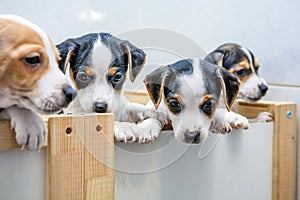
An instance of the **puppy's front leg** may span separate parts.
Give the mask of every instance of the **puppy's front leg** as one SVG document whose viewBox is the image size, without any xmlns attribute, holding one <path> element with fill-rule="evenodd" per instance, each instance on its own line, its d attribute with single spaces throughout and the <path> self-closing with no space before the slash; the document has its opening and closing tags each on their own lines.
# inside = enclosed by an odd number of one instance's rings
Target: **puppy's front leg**
<svg viewBox="0 0 300 200">
<path fill-rule="evenodd" d="M 158 138 L 161 131 L 164 125 L 159 120 L 151 118 L 149 118 L 136 125 L 141 128 L 140 133 L 138 138 L 137 136 L 137 142 L 141 144 L 146 143 L 152 142 Z"/>
<path fill-rule="evenodd" d="M 12 107 L 5 108 L 0 114 L 0 119 L 6 119 L 11 120 L 11 128 L 15 130 L 16 134 L 16 140 L 18 144 L 22 147 L 23 150 L 24 146 L 26 149 L 31 151 L 40 149 L 44 143 L 45 139 L 47 135 L 47 129 L 45 124 L 42 118 L 38 115 L 32 111 L 25 108 L 20 108 L 16 106 L 10 106 Z"/>
<path fill-rule="evenodd" d="M 150 118 L 159 120 L 162 123 L 160 124 L 164 124 L 168 121 L 167 119 L 167 115 L 162 112 L 160 112 L 151 107 L 146 106 L 141 104 L 135 103 L 128 103 L 125 108 L 115 114 L 115 119 L 118 121 L 127 121 L 135 123 L 139 123 L 145 120 L 146 119 Z"/>
<path fill-rule="evenodd" d="M 130 120 L 130 121 L 135 123 L 140 122 L 148 118 L 152 118 L 156 119 L 159 117 L 157 111 L 151 108 L 149 108 L 144 105 L 136 103 L 131 103 L 131 102 L 127 104 L 125 109 L 124 109 L 126 113 L 127 114 L 122 116 L 126 117 L 124 121 L 128 121 L 129 118 Z M 123 121 L 122 119 L 121 121 Z"/>
<path fill-rule="evenodd" d="M 213 119 L 210 126 L 210 131 L 214 133 L 220 133 L 225 134 L 231 132 L 232 128 L 239 129 L 247 129 L 250 127 L 248 119 L 245 117 L 232 111 L 228 111 L 224 108 L 217 108 Z"/>
<path fill-rule="evenodd" d="M 269 112 L 262 112 L 258 114 L 257 118 L 251 119 L 249 119 L 250 124 L 251 123 L 266 122 L 272 122 L 273 120 L 273 114 Z"/>
<path fill-rule="evenodd" d="M 232 128 L 239 129 L 248 129 L 250 126 L 248 119 L 245 117 L 232 111 L 230 111 L 226 113 L 226 120 L 230 125 Z"/>
<path fill-rule="evenodd" d="M 126 122 L 114 121 L 114 133 L 116 141 L 125 142 L 123 143 L 128 143 L 135 142 L 137 138 L 139 131 L 140 133 L 139 129 L 135 123 L 130 122 Z"/>
<path fill-rule="evenodd" d="M 136 141 L 141 144 L 144 143 L 148 143 L 157 139 L 163 127 L 163 126 L 160 121 L 152 118 L 148 118 L 143 121 L 142 122 L 137 124 L 128 122 L 121 122 L 115 121 L 114 130 L 115 128 L 115 139 L 122 142 L 126 143 L 130 143 Z"/>
<path fill-rule="evenodd" d="M 116 114 L 115 117 L 117 121 L 115 121 L 115 140 L 123 142 L 132 142 L 136 141 L 139 143 L 147 143 L 156 140 L 158 137 L 160 132 L 165 124 L 167 120 L 167 116 L 163 112 L 159 112 L 150 106 L 148 107 L 144 105 L 136 103 L 130 103 L 128 102 L 125 108 Z"/>
<path fill-rule="evenodd" d="M 232 130 L 232 128 L 226 119 L 226 114 L 229 112 L 226 109 L 222 108 L 217 108 L 215 112 L 214 118 L 212 119 L 209 130 L 213 133 L 217 133 L 224 134 L 230 133 Z"/>
</svg>

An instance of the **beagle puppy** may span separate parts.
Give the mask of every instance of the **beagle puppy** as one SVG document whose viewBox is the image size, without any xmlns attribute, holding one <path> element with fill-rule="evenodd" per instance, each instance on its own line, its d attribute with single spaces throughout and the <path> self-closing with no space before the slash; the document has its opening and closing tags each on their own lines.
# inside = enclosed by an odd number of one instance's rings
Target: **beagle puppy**
<svg viewBox="0 0 300 200">
<path fill-rule="evenodd" d="M 256 58 L 252 52 L 248 49 L 240 45 L 233 43 L 227 43 L 222 45 L 212 52 L 208 54 L 205 58 L 205 60 L 211 63 L 215 64 L 224 68 L 234 75 L 238 77 L 241 82 L 240 90 L 237 98 L 242 99 L 248 102 L 255 102 L 261 99 L 267 92 L 269 87 L 264 79 L 259 75 L 258 71 L 260 66 Z M 272 121 L 272 117 L 270 113 L 265 112 L 260 114 L 256 121 Z"/>
<path fill-rule="evenodd" d="M 168 120 L 172 125 L 176 139 L 185 143 L 197 144 L 203 142 L 206 138 L 210 129 L 212 130 L 211 123 L 214 119 L 214 115 L 220 101 L 220 95 L 222 90 L 223 92 L 224 103 L 229 111 L 238 93 L 240 83 L 238 79 L 224 69 L 200 59 L 184 59 L 169 65 L 158 68 L 144 78 L 144 82 L 151 101 L 147 104 L 157 109 L 158 111 L 166 114 Z"/>
<path fill-rule="evenodd" d="M 249 102 L 255 102 L 259 100 L 266 94 L 268 90 L 268 86 L 265 80 L 259 75 L 258 71 L 260 66 L 256 58 L 252 52 L 246 48 L 234 43 L 227 43 L 222 45 L 212 52 L 205 57 L 205 60 L 212 63 L 223 67 L 233 74 L 238 77 L 241 82 L 240 92 L 239 90 L 238 98 L 242 99 Z"/>
<path fill-rule="evenodd" d="M 78 95 L 70 105 L 63 111 L 66 113 L 96 112 L 97 113 L 113 113 L 115 118 L 115 137 L 117 141 L 130 142 L 136 141 L 137 137 L 141 142 L 143 139 L 138 127 L 135 123 L 142 121 L 147 118 L 152 117 L 156 118 L 157 114 L 154 109 L 150 109 L 143 105 L 129 102 L 124 95 L 122 89 L 127 77 L 133 82 L 142 69 L 146 59 L 146 55 L 143 50 L 136 47 L 128 41 L 122 40 L 107 33 L 91 33 L 80 37 L 68 39 L 57 45 L 59 51 L 62 59 L 59 62 L 60 69 L 69 76 L 71 80 L 74 84 L 78 91 Z"/>
<path fill-rule="evenodd" d="M 41 28 L 29 21 L 19 16 L 11 15 L 0 15 L 0 109 L 0 119 L 7 119 L 11 120 L 11 128 L 15 130 L 17 143 L 29 150 L 33 150 L 40 149 L 44 142 L 47 134 L 47 129 L 42 118 L 38 114 L 46 114 L 57 113 L 71 102 L 72 98 L 76 96 L 76 92 L 58 67 L 59 54 L 55 46 L 47 34 Z"/>
</svg>

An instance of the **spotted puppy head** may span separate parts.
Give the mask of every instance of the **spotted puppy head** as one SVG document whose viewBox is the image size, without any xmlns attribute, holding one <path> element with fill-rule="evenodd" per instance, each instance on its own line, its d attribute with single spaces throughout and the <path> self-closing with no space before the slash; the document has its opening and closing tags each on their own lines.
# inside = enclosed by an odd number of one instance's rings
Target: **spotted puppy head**
<svg viewBox="0 0 300 200">
<path fill-rule="evenodd" d="M 237 76 L 241 80 L 241 84 L 240 91 L 238 97 L 246 101 L 254 102 L 259 100 L 266 94 L 268 90 L 268 86 L 265 80 L 259 75 L 258 71 L 260 66 L 257 60 L 252 52 L 244 47 L 237 44 L 231 43 L 227 43 L 217 48 L 217 49 L 206 56 L 205 60 L 212 63 L 223 67 L 233 74 Z"/>
<path fill-rule="evenodd" d="M 78 101 L 85 112 L 97 112 L 102 113 L 109 112 L 113 112 L 113 103 L 115 109 L 119 103 L 119 96 L 127 75 L 130 79 L 133 82 L 141 70 L 144 65 L 146 56 L 144 52 L 130 43 L 130 42 L 119 39 L 107 33 L 92 33 L 76 38 L 67 40 L 58 45 L 57 46 L 61 54 L 60 67 L 65 73 L 69 65 L 70 76 L 78 90 Z"/>
<path fill-rule="evenodd" d="M 48 35 L 39 27 L 31 22 L 19 16 L 11 15 L 0 15 L 0 95 L 4 95 L 10 99 L 17 102 L 22 106 L 43 114 L 55 113 L 68 105 L 76 93 L 62 72 L 59 70 L 58 65 L 59 54 Z"/>
<path fill-rule="evenodd" d="M 219 101 L 221 90 L 224 92 L 224 99 L 227 109 L 230 109 L 235 99 L 239 89 L 239 80 L 222 68 L 199 59 L 185 59 L 166 66 L 160 67 L 148 75 L 144 80 L 149 96 L 157 109 L 160 105 L 166 108 L 168 117 L 171 120 L 175 136 L 179 141 L 187 143 L 199 143 L 205 140 L 208 134 L 210 123 L 213 117 Z"/>
</svg>

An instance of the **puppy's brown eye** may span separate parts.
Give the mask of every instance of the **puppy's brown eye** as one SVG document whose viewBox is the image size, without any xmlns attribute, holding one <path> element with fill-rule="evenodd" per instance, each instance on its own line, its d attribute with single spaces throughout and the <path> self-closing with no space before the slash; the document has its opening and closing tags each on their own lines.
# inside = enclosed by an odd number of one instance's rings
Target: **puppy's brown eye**
<svg viewBox="0 0 300 200">
<path fill-rule="evenodd" d="M 24 59 L 26 63 L 27 63 L 34 66 L 40 63 L 40 57 L 38 56 L 35 56 L 31 57 L 25 57 L 25 59 Z"/>
<path fill-rule="evenodd" d="M 121 72 L 117 72 L 113 77 L 113 81 L 116 83 L 120 81 L 123 77 L 123 74 Z"/>
<path fill-rule="evenodd" d="M 247 70 L 245 69 L 241 69 L 237 71 L 236 70 L 236 74 L 240 76 L 245 76 L 247 74 Z"/>
<path fill-rule="evenodd" d="M 201 104 L 201 108 L 205 114 L 206 113 L 207 115 L 211 115 L 212 113 L 212 111 L 214 107 L 216 104 L 216 102 L 212 99 L 207 100 L 202 106 Z"/>
<path fill-rule="evenodd" d="M 84 72 L 78 72 L 77 77 L 81 82 L 88 82 L 90 79 L 90 77 Z"/>
<path fill-rule="evenodd" d="M 88 85 L 94 77 L 92 75 L 92 77 L 88 75 L 85 71 L 79 71 L 76 76 L 75 80 L 76 86 L 80 89 L 85 88 L 87 85 L 88 87 Z"/>
<path fill-rule="evenodd" d="M 168 102 L 172 111 L 175 113 L 177 113 L 181 112 L 181 105 L 177 99 L 173 98 L 171 99 L 169 99 Z"/>
</svg>

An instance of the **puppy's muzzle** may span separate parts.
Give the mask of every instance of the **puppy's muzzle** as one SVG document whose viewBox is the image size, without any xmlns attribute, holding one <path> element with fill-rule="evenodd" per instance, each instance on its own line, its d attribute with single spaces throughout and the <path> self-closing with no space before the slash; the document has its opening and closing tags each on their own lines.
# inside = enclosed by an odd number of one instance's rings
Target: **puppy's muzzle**
<svg viewBox="0 0 300 200">
<path fill-rule="evenodd" d="M 259 85 L 259 89 L 260 89 L 262 95 L 265 95 L 268 90 L 268 86 L 266 84 L 262 83 L 263 84 Z"/>
<path fill-rule="evenodd" d="M 184 139 L 186 143 L 194 143 L 196 144 L 200 143 L 200 132 L 198 131 L 186 131 L 184 135 L 185 138 Z"/>
<path fill-rule="evenodd" d="M 63 89 L 63 91 L 65 95 L 68 102 L 69 103 L 77 96 L 77 92 L 70 86 L 67 86 L 67 87 Z"/>
<path fill-rule="evenodd" d="M 93 106 L 94 111 L 98 113 L 105 113 L 107 111 L 108 105 L 106 102 L 95 102 Z"/>
</svg>

